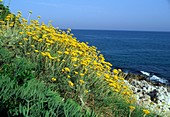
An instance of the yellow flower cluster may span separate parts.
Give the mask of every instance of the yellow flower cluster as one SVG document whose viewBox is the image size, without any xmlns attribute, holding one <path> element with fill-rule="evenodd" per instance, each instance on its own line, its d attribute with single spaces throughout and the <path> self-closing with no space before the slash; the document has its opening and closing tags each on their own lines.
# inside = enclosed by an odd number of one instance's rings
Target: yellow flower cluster
<svg viewBox="0 0 170 117">
<path fill-rule="evenodd" d="M 68 81 L 69 85 L 72 87 L 75 85 L 70 81 Z"/>
<path fill-rule="evenodd" d="M 143 109 L 143 112 L 145 115 L 150 114 L 150 111 L 145 109 Z"/>
<path fill-rule="evenodd" d="M 129 108 L 131 112 L 135 110 L 135 107 L 133 106 L 129 106 Z"/>
<path fill-rule="evenodd" d="M 129 117 L 131 117 L 132 112 L 136 109 L 135 108 L 134 106 L 129 106 L 130 114 L 129 112 Z M 150 111 L 145 109 L 143 109 L 143 113 L 144 113 L 143 117 L 144 117 L 149 114 L 150 114 Z"/>
<path fill-rule="evenodd" d="M 55 79 L 54 77 L 50 79 L 54 82 L 56 81 L 56 78 Z"/>
<path fill-rule="evenodd" d="M 15 18 L 13 14 L 9 14 L 6 18 L 6 21 L 0 27 L 1 31 L 0 36 L 5 35 L 2 33 L 14 33 L 10 35 L 18 35 L 18 37 L 13 40 L 11 39 L 15 46 L 21 48 L 22 52 L 17 52 L 20 54 L 25 55 L 35 63 L 41 63 L 42 65 L 37 67 L 44 67 L 38 69 L 43 69 L 41 75 L 48 74 L 51 81 L 55 83 L 66 84 L 71 87 L 79 89 L 86 93 L 90 91 L 90 87 L 95 83 L 99 82 L 100 85 L 103 86 L 102 84 L 107 84 L 108 90 L 112 90 L 114 92 L 118 94 L 123 95 L 128 102 L 133 102 L 132 93 L 131 91 L 125 83 L 123 78 L 120 74 L 121 70 L 117 69 L 111 70 L 112 63 L 106 62 L 104 56 L 98 51 L 96 47 L 87 45 L 89 43 L 80 42 L 75 38 L 71 32 L 71 28 L 66 31 L 63 31 L 57 28 L 55 28 L 50 24 L 47 25 L 43 23 L 41 25 L 38 20 L 31 20 L 29 25 L 27 20 L 21 17 L 21 12 L 18 12 Z M 76 88 L 80 86 L 82 88 Z M 39 15 L 38 19 L 41 17 Z M 57 76 L 57 83 L 56 81 Z"/>
</svg>

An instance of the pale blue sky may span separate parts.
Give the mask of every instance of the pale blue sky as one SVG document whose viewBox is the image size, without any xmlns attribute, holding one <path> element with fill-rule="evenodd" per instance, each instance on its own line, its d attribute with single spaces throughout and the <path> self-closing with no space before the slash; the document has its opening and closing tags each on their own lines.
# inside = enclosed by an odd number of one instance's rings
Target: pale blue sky
<svg viewBox="0 0 170 117">
<path fill-rule="evenodd" d="M 137 30 L 160 31 L 170 31 L 170 0 L 11 0 L 10 6 L 11 12 L 15 13 L 19 10 L 22 12 L 24 17 L 27 17 L 29 10 L 33 11 L 31 18 L 36 18 L 39 14 L 41 17 L 41 21 L 47 22 L 52 19 L 52 24 L 56 27 L 65 28 L 69 27 L 73 29 L 89 29 L 122 30 Z M 8 3 L 8 0 L 5 0 L 6 4 Z"/>
</svg>

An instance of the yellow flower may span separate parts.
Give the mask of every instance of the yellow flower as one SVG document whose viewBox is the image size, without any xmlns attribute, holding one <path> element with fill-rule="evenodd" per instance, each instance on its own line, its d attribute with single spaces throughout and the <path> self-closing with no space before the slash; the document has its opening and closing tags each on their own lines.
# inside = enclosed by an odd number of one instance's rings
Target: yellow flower
<svg viewBox="0 0 170 117">
<path fill-rule="evenodd" d="M 38 37 L 36 36 L 31 37 L 35 40 L 38 40 Z"/>
<path fill-rule="evenodd" d="M 28 22 L 26 19 L 22 18 L 22 22 L 24 23 Z M 30 32 L 30 34 L 31 34 L 31 33 Z M 29 36 L 30 36 L 30 35 L 29 34 Z"/>
<path fill-rule="evenodd" d="M 135 107 L 133 106 L 129 106 L 129 108 L 131 112 L 135 110 Z"/>
<path fill-rule="evenodd" d="M 75 71 L 74 73 L 77 75 L 79 73 Z"/>
<path fill-rule="evenodd" d="M 119 92 L 119 90 L 118 89 L 114 89 L 115 92 Z"/>
<path fill-rule="evenodd" d="M 90 91 L 86 90 L 85 89 L 85 93 L 88 93 Z"/>
<path fill-rule="evenodd" d="M 69 75 L 67 75 L 67 78 L 71 78 L 71 76 Z"/>
<path fill-rule="evenodd" d="M 88 69 L 86 68 L 84 68 L 84 72 L 87 73 Z"/>
<path fill-rule="evenodd" d="M 53 60 L 57 58 L 55 57 L 49 56 L 50 57 L 48 58 Z"/>
<path fill-rule="evenodd" d="M 70 72 L 70 70 L 67 66 L 66 68 L 65 66 L 64 71 L 69 72 Z"/>
<path fill-rule="evenodd" d="M 20 36 L 21 35 L 25 32 L 19 32 Z"/>
<path fill-rule="evenodd" d="M 130 95 L 130 93 L 128 92 L 122 92 L 122 94 L 126 95 Z"/>
<path fill-rule="evenodd" d="M 105 76 L 104 74 L 105 78 L 109 79 L 110 78 L 109 74 L 105 74 Z"/>
<path fill-rule="evenodd" d="M 84 76 L 86 74 L 80 73 L 80 76 Z"/>
<path fill-rule="evenodd" d="M 10 23 L 9 26 L 12 27 L 14 26 L 14 23 Z"/>
<path fill-rule="evenodd" d="M 120 80 L 124 80 L 124 78 L 119 78 Z"/>
<path fill-rule="evenodd" d="M 113 83 L 109 83 L 109 86 L 112 87 L 116 88 L 116 85 Z"/>
<path fill-rule="evenodd" d="M 70 81 L 68 81 L 69 85 L 69 86 L 73 87 L 74 85 L 75 84 Z"/>
<path fill-rule="evenodd" d="M 22 45 L 21 41 L 19 44 L 20 45 Z"/>
<path fill-rule="evenodd" d="M 72 66 L 76 67 L 79 65 L 75 64 Z"/>
<path fill-rule="evenodd" d="M 37 53 L 40 51 L 37 50 L 33 50 Z"/>
<path fill-rule="evenodd" d="M 0 23 L 4 24 L 5 22 L 1 20 L 0 19 Z"/>
<path fill-rule="evenodd" d="M 114 75 L 114 79 L 117 80 L 118 80 L 118 76 L 116 75 Z"/>
<path fill-rule="evenodd" d="M 129 88 L 127 86 L 123 86 L 124 90 L 125 89 Z"/>
<path fill-rule="evenodd" d="M 114 69 L 113 72 L 116 76 L 119 72 L 117 69 Z"/>
<path fill-rule="evenodd" d="M 130 92 L 126 92 L 126 95 L 130 95 Z"/>
<path fill-rule="evenodd" d="M 62 54 L 62 52 L 61 51 L 57 51 L 58 54 Z"/>
<path fill-rule="evenodd" d="M 33 48 L 36 46 L 32 45 L 30 46 Z"/>
<path fill-rule="evenodd" d="M 101 76 L 100 73 L 96 73 L 97 76 Z"/>
<path fill-rule="evenodd" d="M 47 36 L 48 35 L 44 34 L 43 33 L 42 38 L 46 38 Z"/>
<path fill-rule="evenodd" d="M 83 80 L 79 80 L 80 84 L 84 84 L 84 81 Z"/>
<path fill-rule="evenodd" d="M 72 60 L 72 62 L 76 62 L 77 60 L 78 59 L 74 57 L 70 60 Z"/>
<path fill-rule="evenodd" d="M 32 34 L 32 32 L 27 32 L 26 34 L 29 36 L 33 35 Z"/>
<path fill-rule="evenodd" d="M 68 55 L 70 53 L 67 51 L 65 51 L 64 54 Z"/>
<path fill-rule="evenodd" d="M 9 21 L 10 19 L 11 18 L 7 16 L 5 19 L 5 20 Z"/>
<path fill-rule="evenodd" d="M 54 82 L 56 81 L 56 78 L 54 77 L 50 79 Z"/>
<path fill-rule="evenodd" d="M 60 62 L 60 59 L 57 59 L 57 62 Z"/>
<path fill-rule="evenodd" d="M 23 38 L 24 41 L 28 41 L 28 39 L 27 38 Z"/>
<path fill-rule="evenodd" d="M 44 43 L 48 46 L 50 46 L 50 43 Z"/>
<path fill-rule="evenodd" d="M 64 69 L 62 69 L 62 72 L 64 72 Z"/>
<path fill-rule="evenodd" d="M 46 56 L 46 53 L 45 52 L 41 52 L 42 57 L 43 56 Z"/>
<path fill-rule="evenodd" d="M 150 114 L 150 111 L 145 109 L 143 109 L 143 112 L 145 115 Z"/>
<path fill-rule="evenodd" d="M 43 40 L 44 39 L 39 39 L 38 42 L 42 42 Z"/>
</svg>

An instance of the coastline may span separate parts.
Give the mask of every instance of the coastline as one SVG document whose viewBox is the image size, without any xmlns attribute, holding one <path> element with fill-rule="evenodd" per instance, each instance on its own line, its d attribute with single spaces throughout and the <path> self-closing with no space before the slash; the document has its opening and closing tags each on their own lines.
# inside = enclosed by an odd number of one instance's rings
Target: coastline
<svg viewBox="0 0 170 117">
<path fill-rule="evenodd" d="M 138 79 L 142 78 L 147 81 L 152 83 L 156 85 L 162 85 L 169 86 L 170 88 L 170 79 L 166 79 L 160 76 L 155 73 L 152 73 L 144 71 L 140 71 L 136 70 L 128 69 L 121 68 L 124 73 L 127 74 L 127 78 L 126 79 L 131 76 L 132 77 L 136 77 L 134 78 L 141 77 Z"/>
<path fill-rule="evenodd" d="M 167 85 L 163 83 L 159 82 L 155 82 L 147 78 L 147 75 L 138 74 L 130 73 L 125 73 L 121 72 L 123 73 L 119 74 L 125 76 L 125 81 L 126 83 L 133 92 L 135 96 L 137 103 L 137 105 L 139 105 L 146 108 L 150 109 L 152 111 L 164 116 L 165 117 L 169 117 L 166 115 L 170 115 L 170 86 Z"/>
</svg>

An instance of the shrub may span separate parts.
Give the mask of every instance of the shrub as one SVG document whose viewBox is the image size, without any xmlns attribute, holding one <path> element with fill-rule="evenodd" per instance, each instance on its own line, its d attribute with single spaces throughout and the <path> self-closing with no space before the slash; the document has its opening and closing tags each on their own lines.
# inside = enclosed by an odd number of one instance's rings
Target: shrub
<svg viewBox="0 0 170 117">
<path fill-rule="evenodd" d="M 44 82 L 39 80 L 35 78 L 35 65 L 23 57 L 18 57 L 20 56 L 14 57 L 14 56 L 13 52 L 12 52 L 7 49 L 3 48 L 0 45 L 0 98 L 0 115 L 7 116 L 15 116 L 34 117 L 39 116 L 58 117 L 56 116 L 65 117 L 74 117 L 89 116 L 96 117 L 95 113 L 91 111 L 86 109 L 83 110 L 80 105 L 71 99 L 65 99 L 61 97 L 58 93 L 59 92 L 54 91 L 54 87 L 53 85 L 49 85 L 47 86 Z"/>
<path fill-rule="evenodd" d="M 23 79 L 18 83 L 25 87 L 25 83 L 32 81 L 33 75 L 37 79 L 43 82 L 47 86 L 51 87 L 52 85 L 51 91 L 60 93 L 61 97 L 66 101 L 70 99 L 76 102 L 80 105 L 82 110 L 94 110 L 94 112 L 101 116 L 128 116 L 130 112 L 128 107 L 135 102 L 132 91 L 128 87 L 124 81 L 124 77 L 120 75 L 121 71 L 120 69 L 116 69 L 112 70 L 111 66 L 113 66 L 108 62 L 106 62 L 104 56 L 98 51 L 96 47 L 87 45 L 89 43 L 80 42 L 75 38 L 71 32 L 71 29 L 64 31 L 53 27 L 50 23 L 46 26 L 44 23 L 40 24 L 38 20 L 31 20 L 29 24 L 27 19 L 21 18 L 21 13 L 19 12 L 14 18 L 14 15 L 9 13 L 4 22 L 0 26 L 1 31 L 0 34 L 0 43 L 2 47 L 10 51 L 15 59 L 9 62 L 7 67 L 2 67 L 4 72 L 4 68 L 7 71 L 12 71 L 11 69 L 16 69 L 20 67 L 18 74 L 14 75 L 13 79 L 18 82 L 18 79 Z M 142 110 L 141 112 L 135 111 L 130 115 L 142 115 Z M 14 71 L 9 74 L 15 74 Z M 23 97 L 24 99 L 27 97 Z"/>
<path fill-rule="evenodd" d="M 23 57 L 18 57 L 20 56 L 15 57 L 15 55 L 11 50 L 11 52 L 7 49 L 0 47 L 0 63 L 1 63 L 0 65 L 1 69 L 0 73 L 3 74 L 8 75 L 12 80 L 16 80 L 20 85 L 25 84 L 23 83 L 27 80 L 33 79 L 34 77 L 35 68 L 35 64 L 30 61 L 27 59 Z"/>
<path fill-rule="evenodd" d="M 86 111 L 83 112 L 81 108 L 77 103 L 70 99 L 64 100 L 63 100 L 62 96 L 61 98 L 57 92 L 54 92 L 42 82 L 36 79 L 32 79 L 27 81 L 21 86 L 16 81 L 11 79 L 9 76 L 5 75 L 0 75 L 0 112 L 1 116 L 7 116 L 34 117 L 38 116 L 55 117 L 81 117 L 85 115 L 86 116 L 95 116 L 95 114 L 90 112 Z"/>
</svg>

